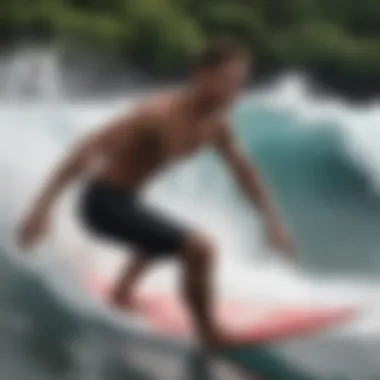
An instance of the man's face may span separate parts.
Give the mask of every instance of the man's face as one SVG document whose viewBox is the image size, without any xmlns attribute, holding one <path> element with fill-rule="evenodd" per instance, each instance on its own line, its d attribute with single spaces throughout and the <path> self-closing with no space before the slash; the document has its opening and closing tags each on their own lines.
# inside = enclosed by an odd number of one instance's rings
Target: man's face
<svg viewBox="0 0 380 380">
<path fill-rule="evenodd" d="M 200 75 L 201 86 L 206 96 L 211 101 L 221 105 L 226 105 L 234 101 L 243 88 L 248 76 L 250 61 L 246 58 L 240 58 L 228 62 L 214 69 L 205 71 Z"/>
</svg>

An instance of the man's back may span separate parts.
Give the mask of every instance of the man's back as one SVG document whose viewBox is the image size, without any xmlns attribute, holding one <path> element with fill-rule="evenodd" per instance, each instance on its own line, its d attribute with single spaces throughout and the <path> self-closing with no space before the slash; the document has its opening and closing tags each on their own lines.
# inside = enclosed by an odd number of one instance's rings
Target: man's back
<svg viewBox="0 0 380 380">
<path fill-rule="evenodd" d="M 129 115 L 125 115 L 114 121 L 102 131 L 98 131 L 100 138 L 112 140 L 112 145 L 103 153 L 104 163 L 96 176 L 100 179 L 106 180 L 130 190 L 136 190 L 160 170 L 174 162 L 184 158 L 196 152 L 201 148 L 212 144 L 217 137 L 219 126 L 216 114 L 196 115 L 190 107 L 182 101 L 181 93 L 159 95 L 141 105 Z"/>
</svg>

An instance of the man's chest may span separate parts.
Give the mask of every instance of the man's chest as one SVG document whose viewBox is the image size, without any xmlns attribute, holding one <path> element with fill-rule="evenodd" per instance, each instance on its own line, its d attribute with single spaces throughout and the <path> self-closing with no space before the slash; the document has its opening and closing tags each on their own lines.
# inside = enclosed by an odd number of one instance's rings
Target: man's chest
<svg viewBox="0 0 380 380">
<path fill-rule="evenodd" d="M 168 124 L 166 132 L 164 135 L 163 143 L 167 152 L 170 157 L 181 157 L 197 153 L 201 149 L 211 146 L 215 141 L 217 133 L 217 125 L 215 121 L 210 121 L 201 121 L 197 123 L 193 123 L 184 121 L 179 123 L 174 123 Z"/>
</svg>

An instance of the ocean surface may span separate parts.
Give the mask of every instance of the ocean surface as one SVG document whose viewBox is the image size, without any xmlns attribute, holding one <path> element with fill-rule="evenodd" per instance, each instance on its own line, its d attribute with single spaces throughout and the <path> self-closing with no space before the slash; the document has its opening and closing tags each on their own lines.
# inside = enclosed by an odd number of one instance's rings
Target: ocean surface
<svg viewBox="0 0 380 380">
<path fill-rule="evenodd" d="M 250 370 L 269 380 L 334 379 L 371 380 L 380 379 L 380 303 L 380 156 L 378 145 L 380 138 L 380 101 L 358 107 L 328 96 L 315 97 L 304 79 L 295 76 L 285 78 L 267 88 L 248 92 L 241 100 L 231 116 L 238 136 L 253 162 L 260 170 L 297 245 L 295 261 L 287 260 L 267 246 L 258 215 L 246 201 L 217 156 L 207 151 L 170 169 L 154 181 L 146 194 L 147 200 L 207 231 L 215 240 L 219 249 L 217 284 L 218 296 L 252 299 L 257 302 L 331 305 L 353 303 L 362 306 L 362 313 L 356 321 L 344 327 L 315 336 L 260 348 L 242 354 Z M 2 337 L 0 344 L 0 377 L 6 379 L 139 379 L 155 380 L 188 379 L 247 379 L 221 359 L 206 365 L 196 353 L 180 349 L 170 343 L 152 342 L 140 336 L 123 317 L 91 296 L 83 281 L 89 273 L 112 279 L 128 257 L 120 248 L 91 240 L 76 223 L 73 211 L 80 184 L 64 195 L 55 212 L 49 238 L 35 252 L 19 253 L 13 239 L 15 225 L 44 180 L 76 138 L 99 125 L 109 117 L 133 105 L 141 95 L 131 94 L 100 100 L 72 100 L 63 94 L 53 65 L 39 80 L 37 93 L 26 93 L 22 68 L 12 66 L 12 75 L 2 75 L 9 80 L 0 96 L 0 207 L 0 326 Z M 164 263 L 148 274 L 142 285 L 147 288 L 175 289 L 178 277 L 175 263 Z"/>
</svg>

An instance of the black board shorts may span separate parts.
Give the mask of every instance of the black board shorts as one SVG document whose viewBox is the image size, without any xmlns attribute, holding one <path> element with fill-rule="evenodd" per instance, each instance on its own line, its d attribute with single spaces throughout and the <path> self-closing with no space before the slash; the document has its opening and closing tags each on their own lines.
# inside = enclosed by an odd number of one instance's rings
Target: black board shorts
<svg viewBox="0 0 380 380">
<path fill-rule="evenodd" d="M 163 215 L 151 208 L 141 202 L 135 194 L 131 194 L 123 189 L 107 183 L 99 181 L 91 181 L 86 186 L 80 200 L 79 209 L 79 213 L 81 220 L 86 228 L 96 236 L 131 246 L 139 253 L 149 256 L 158 257 L 178 252 L 182 249 L 188 231 L 176 221 Z"/>
</svg>

